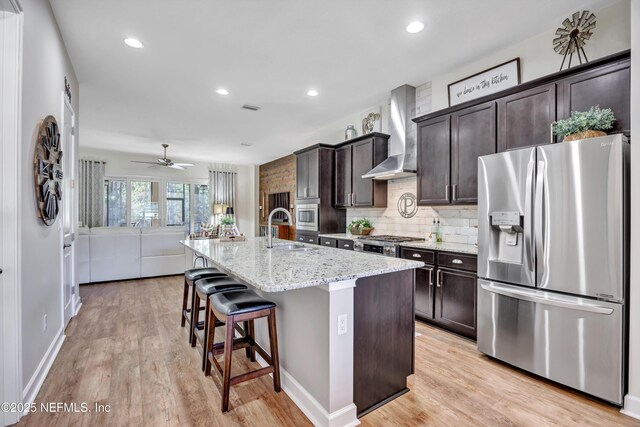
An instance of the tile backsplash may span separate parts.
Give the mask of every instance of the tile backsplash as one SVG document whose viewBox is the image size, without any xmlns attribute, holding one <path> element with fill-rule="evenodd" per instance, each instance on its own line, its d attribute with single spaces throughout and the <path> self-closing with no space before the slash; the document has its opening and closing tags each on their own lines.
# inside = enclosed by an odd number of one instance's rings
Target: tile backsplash
<svg viewBox="0 0 640 427">
<path fill-rule="evenodd" d="M 372 234 L 390 234 L 424 238 L 428 238 L 428 234 L 435 230 L 433 226 L 433 219 L 440 217 L 440 224 L 444 242 L 473 244 L 477 243 L 477 206 L 453 206 L 419 207 L 417 212 L 412 218 L 403 218 L 398 211 L 398 201 L 402 194 L 409 192 L 416 196 L 417 184 L 417 177 L 411 177 L 388 181 L 388 197 L 387 208 L 357 208 L 347 209 L 347 223 L 358 218 L 368 218 L 375 228 Z"/>
</svg>

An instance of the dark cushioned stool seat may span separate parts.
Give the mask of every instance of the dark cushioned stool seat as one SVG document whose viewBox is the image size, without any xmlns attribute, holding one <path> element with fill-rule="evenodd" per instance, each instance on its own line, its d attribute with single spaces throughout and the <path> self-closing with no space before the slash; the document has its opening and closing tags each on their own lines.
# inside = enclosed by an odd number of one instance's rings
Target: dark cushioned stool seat
<svg viewBox="0 0 640 427">
<path fill-rule="evenodd" d="M 185 272 L 185 279 L 189 285 L 193 285 L 195 281 L 207 276 L 216 275 L 227 275 L 218 269 L 213 267 L 208 267 L 206 268 L 199 268 L 187 270 Z"/>
<path fill-rule="evenodd" d="M 210 298 L 210 303 L 215 310 L 227 316 L 231 316 L 266 309 L 274 308 L 276 304 L 262 298 L 250 290 L 239 290 L 213 294 Z"/>
<path fill-rule="evenodd" d="M 209 277 L 195 281 L 196 291 L 201 295 L 211 295 L 220 292 L 247 289 L 247 286 L 239 283 L 233 279 L 228 277 Z"/>
</svg>

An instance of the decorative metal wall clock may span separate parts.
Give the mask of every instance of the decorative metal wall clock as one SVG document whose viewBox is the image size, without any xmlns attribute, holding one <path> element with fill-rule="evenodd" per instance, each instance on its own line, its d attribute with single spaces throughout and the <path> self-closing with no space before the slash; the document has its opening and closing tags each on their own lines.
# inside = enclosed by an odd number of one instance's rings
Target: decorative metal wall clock
<svg viewBox="0 0 640 427">
<path fill-rule="evenodd" d="M 37 136 L 34 159 L 35 189 L 38 214 L 44 224 L 49 226 L 54 223 L 59 212 L 62 198 L 62 180 L 63 176 L 62 167 L 62 159 L 63 155 L 60 144 L 60 135 L 56 119 L 52 116 L 47 116 L 40 125 Z"/>
<path fill-rule="evenodd" d="M 588 62 L 586 54 L 583 48 L 592 35 L 592 31 L 596 26 L 596 18 L 594 14 L 586 10 L 581 12 L 576 12 L 572 14 L 571 18 L 566 18 L 562 23 L 562 27 L 558 28 L 555 33 L 557 37 L 553 41 L 554 49 L 558 54 L 563 55 L 563 59 L 560 69 L 561 71 L 563 67 L 568 54 L 569 56 L 568 68 L 570 68 L 573 55 L 576 52 L 581 65 L 582 63 L 582 56 L 584 56 L 584 63 Z"/>
</svg>

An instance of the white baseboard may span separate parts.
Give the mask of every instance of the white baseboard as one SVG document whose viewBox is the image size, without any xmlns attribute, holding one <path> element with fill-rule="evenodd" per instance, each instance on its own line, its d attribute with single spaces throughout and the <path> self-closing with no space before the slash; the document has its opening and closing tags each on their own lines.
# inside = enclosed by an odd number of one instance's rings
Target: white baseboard
<svg viewBox="0 0 640 427">
<path fill-rule="evenodd" d="M 359 425 L 360 421 L 357 418 L 357 408 L 353 403 L 329 414 L 322 405 L 299 383 L 285 370 L 280 367 L 281 385 L 282 389 L 294 402 L 314 425 L 320 427 L 350 427 Z M 256 354 L 256 359 L 259 364 L 264 367 L 268 366 L 265 360 L 258 354 Z"/>
<path fill-rule="evenodd" d="M 79 297 L 75 297 L 73 302 L 74 306 L 74 308 L 73 317 L 77 316 L 79 312 L 82 305 L 82 303 Z"/>
<path fill-rule="evenodd" d="M 626 394 L 624 401 L 624 407 L 620 412 L 624 414 L 635 418 L 640 419 L 640 397 L 632 396 L 634 395 Z"/>
<path fill-rule="evenodd" d="M 61 327 L 38 366 L 35 372 L 24 389 L 23 394 L 23 403 L 33 403 L 61 347 L 65 339 L 64 330 Z"/>
</svg>

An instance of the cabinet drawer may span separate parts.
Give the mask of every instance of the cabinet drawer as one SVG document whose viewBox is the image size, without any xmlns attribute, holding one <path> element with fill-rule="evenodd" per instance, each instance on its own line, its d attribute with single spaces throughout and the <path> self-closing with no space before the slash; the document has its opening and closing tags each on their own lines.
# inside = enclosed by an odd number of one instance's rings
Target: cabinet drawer
<svg viewBox="0 0 640 427">
<path fill-rule="evenodd" d="M 342 239 L 338 239 L 337 242 L 337 246 L 339 249 L 352 250 L 354 249 L 352 240 Z"/>
<path fill-rule="evenodd" d="M 338 240 L 337 239 L 322 237 L 321 236 L 320 241 L 321 246 L 327 247 L 336 248 L 338 244 Z"/>
<path fill-rule="evenodd" d="M 421 261 L 427 264 L 435 264 L 435 255 L 433 251 L 417 249 L 412 248 L 402 247 L 401 250 L 401 258 L 409 259 L 412 260 Z"/>
<path fill-rule="evenodd" d="M 303 242 L 304 243 L 319 244 L 319 238 L 314 236 L 297 235 L 297 241 Z"/>
<path fill-rule="evenodd" d="M 438 252 L 438 267 L 446 267 L 460 270 L 473 271 L 473 272 L 477 271 L 477 257 L 472 255 L 463 255 L 452 253 Z"/>
</svg>

